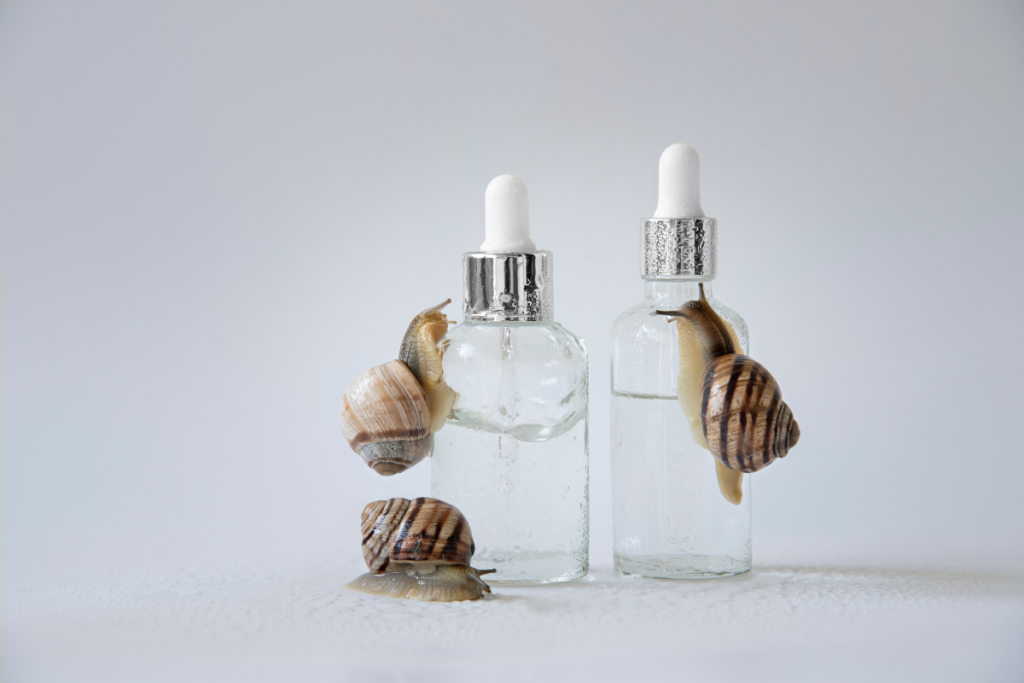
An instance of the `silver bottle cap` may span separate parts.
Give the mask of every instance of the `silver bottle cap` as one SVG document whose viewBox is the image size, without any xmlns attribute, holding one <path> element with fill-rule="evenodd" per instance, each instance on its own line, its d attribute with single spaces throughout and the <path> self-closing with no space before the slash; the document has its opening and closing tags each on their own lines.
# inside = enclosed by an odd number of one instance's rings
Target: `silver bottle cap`
<svg viewBox="0 0 1024 683">
<path fill-rule="evenodd" d="M 491 321 L 553 321 L 553 283 L 552 254 L 546 250 L 527 253 L 494 253 L 472 252 L 464 255 L 464 312 L 466 320 Z"/>
<path fill-rule="evenodd" d="M 679 279 L 690 278 L 706 280 L 713 279 L 717 273 L 717 221 L 713 218 L 648 219 L 643 220 L 641 246 L 641 275 L 648 279 Z"/>
</svg>

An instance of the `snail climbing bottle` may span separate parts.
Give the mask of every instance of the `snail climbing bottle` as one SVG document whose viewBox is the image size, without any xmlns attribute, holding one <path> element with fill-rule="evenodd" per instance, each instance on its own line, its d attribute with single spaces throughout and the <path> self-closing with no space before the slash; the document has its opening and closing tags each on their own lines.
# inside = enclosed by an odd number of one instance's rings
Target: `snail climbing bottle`
<svg viewBox="0 0 1024 683">
<path fill-rule="evenodd" d="M 476 546 L 474 561 L 482 567 L 497 569 L 487 583 L 544 583 L 570 580 L 587 574 L 589 563 L 588 360 L 583 342 L 553 319 L 552 253 L 538 250 L 530 236 L 527 189 L 520 179 L 506 175 L 493 179 L 485 194 L 485 240 L 479 251 L 464 255 L 464 321 L 450 330 L 440 344 L 445 382 L 458 394 L 445 427 L 435 434 L 431 465 L 431 495 L 458 507 L 471 522 Z"/>
<path fill-rule="evenodd" d="M 712 287 L 717 265 L 717 222 L 703 213 L 700 198 L 700 160 L 694 147 L 677 143 L 667 148 L 660 158 L 658 204 L 652 219 L 643 220 L 641 236 L 641 275 L 644 282 L 644 299 L 618 317 L 612 329 L 612 429 L 613 541 L 615 569 L 620 573 L 665 578 L 701 578 L 732 575 L 748 571 L 751 566 L 751 496 L 749 475 L 723 471 L 734 477 L 732 493 L 719 484 L 719 473 L 714 456 L 696 441 L 679 401 L 680 343 L 676 324 L 654 311 L 672 310 L 703 296 L 733 331 L 743 353 L 750 353 L 747 326 L 739 315 L 713 298 Z"/>
</svg>

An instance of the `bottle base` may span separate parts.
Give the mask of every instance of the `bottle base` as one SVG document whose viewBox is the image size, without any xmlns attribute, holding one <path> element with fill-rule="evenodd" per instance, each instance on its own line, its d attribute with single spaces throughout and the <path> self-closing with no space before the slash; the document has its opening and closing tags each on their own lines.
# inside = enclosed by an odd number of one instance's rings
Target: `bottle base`
<svg viewBox="0 0 1024 683">
<path fill-rule="evenodd" d="M 486 583 L 500 585 L 537 585 L 572 581 L 586 576 L 589 570 L 589 563 L 570 554 L 564 553 L 514 553 L 486 552 L 473 557 L 473 565 L 485 569 L 495 568 L 498 572 L 485 576 Z"/>
<path fill-rule="evenodd" d="M 720 578 L 742 574 L 751 570 L 751 563 L 749 559 L 742 560 L 725 556 L 689 555 L 635 556 L 615 556 L 615 569 L 620 576 L 639 576 L 653 578 L 686 579 L 701 579 Z"/>
</svg>

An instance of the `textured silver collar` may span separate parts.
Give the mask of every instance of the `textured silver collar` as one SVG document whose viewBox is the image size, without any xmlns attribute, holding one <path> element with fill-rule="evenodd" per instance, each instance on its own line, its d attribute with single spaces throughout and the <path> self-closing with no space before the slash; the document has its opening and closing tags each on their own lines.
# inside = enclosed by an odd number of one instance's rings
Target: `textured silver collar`
<svg viewBox="0 0 1024 683">
<path fill-rule="evenodd" d="M 545 250 L 529 253 L 467 253 L 464 257 L 464 313 L 467 320 L 494 321 L 553 321 L 553 282 L 552 253 Z"/>
<path fill-rule="evenodd" d="M 717 221 L 713 218 L 693 218 L 689 219 L 647 219 L 643 221 L 641 251 L 641 272 L 644 277 L 652 278 L 663 277 L 671 278 L 688 277 L 699 277 L 703 279 L 714 279 L 717 267 Z"/>
</svg>

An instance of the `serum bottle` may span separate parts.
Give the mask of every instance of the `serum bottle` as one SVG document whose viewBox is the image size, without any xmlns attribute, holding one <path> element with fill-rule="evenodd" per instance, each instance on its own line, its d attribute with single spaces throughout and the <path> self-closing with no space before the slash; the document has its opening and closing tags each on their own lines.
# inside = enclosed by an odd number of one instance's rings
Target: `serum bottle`
<svg viewBox="0 0 1024 683">
<path fill-rule="evenodd" d="M 622 574 L 669 578 L 705 578 L 743 573 L 751 568 L 751 511 L 749 475 L 742 475 L 742 500 L 737 504 L 726 500 L 719 487 L 714 456 L 696 443 L 678 400 L 679 342 L 676 325 L 654 311 L 675 309 L 700 297 L 701 288 L 713 309 L 732 327 L 744 353 L 750 354 L 747 326 L 738 314 L 712 297 L 712 282 L 716 276 L 717 222 L 703 213 L 700 197 L 700 161 L 696 149 L 683 143 L 667 147 L 659 161 L 658 204 L 653 218 L 642 221 L 641 270 L 645 291 L 645 299 L 619 316 L 612 329 L 612 428 L 613 540 L 615 569 Z"/>
<path fill-rule="evenodd" d="M 431 495 L 458 507 L 471 522 L 477 548 L 474 561 L 498 571 L 487 580 L 496 583 L 543 583 L 572 580 L 588 573 L 589 560 L 588 359 L 582 340 L 553 320 L 552 253 L 538 250 L 530 236 L 527 188 L 520 179 L 506 174 L 493 179 L 485 194 L 485 240 L 479 251 L 464 255 L 464 321 L 451 329 L 441 343 L 444 377 L 458 395 L 446 425 L 435 436 L 431 467 Z"/>
</svg>

